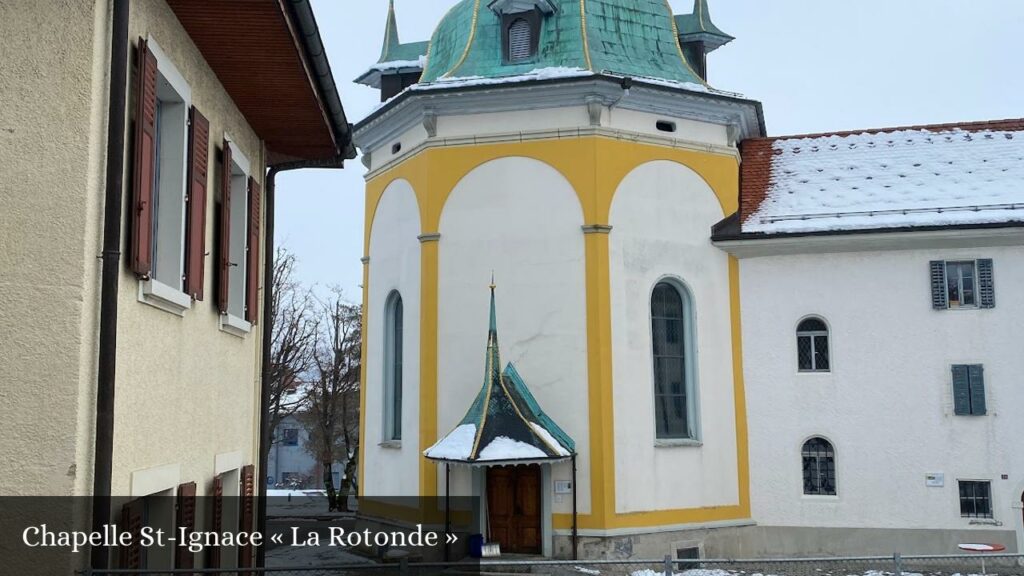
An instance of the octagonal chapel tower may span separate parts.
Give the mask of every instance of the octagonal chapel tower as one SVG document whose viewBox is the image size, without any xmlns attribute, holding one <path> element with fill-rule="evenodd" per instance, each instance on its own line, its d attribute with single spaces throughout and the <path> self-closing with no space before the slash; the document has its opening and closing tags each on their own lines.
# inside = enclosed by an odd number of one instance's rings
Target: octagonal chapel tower
<svg viewBox="0 0 1024 576">
<path fill-rule="evenodd" d="M 362 442 L 359 485 L 364 495 L 442 496 L 448 478 L 453 494 L 480 496 L 472 523 L 505 551 L 568 557 L 611 553 L 655 557 L 689 547 L 713 552 L 731 527 L 750 522 L 737 262 L 710 243 L 711 227 L 738 210 L 739 140 L 764 134 L 760 104 L 706 84 L 706 54 L 733 39 L 711 24 L 706 0 L 697 0 L 692 14 L 674 16 L 666 0 L 461 0 L 441 20 L 429 42 L 401 43 L 393 5 L 389 13 L 381 59 L 357 80 L 381 90 L 383 104 L 355 128 L 368 170 L 365 225 Z M 474 420 L 467 412 L 491 388 L 505 396 L 508 425 Z M 494 367 L 485 351 L 492 331 L 495 358 L 499 330 L 501 358 L 512 365 Z M 495 277 L 496 326 L 489 332 L 488 283 Z"/>
</svg>

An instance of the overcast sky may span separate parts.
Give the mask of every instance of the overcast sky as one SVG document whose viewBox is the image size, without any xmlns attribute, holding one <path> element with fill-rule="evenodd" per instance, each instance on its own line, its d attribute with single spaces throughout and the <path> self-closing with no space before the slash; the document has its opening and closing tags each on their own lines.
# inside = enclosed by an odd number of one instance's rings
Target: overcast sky
<svg viewBox="0 0 1024 576">
<path fill-rule="evenodd" d="M 738 39 L 709 56 L 709 83 L 763 102 L 769 135 L 776 135 L 890 126 L 1024 117 L 1024 0 L 709 0 L 715 24 Z M 298 256 L 300 280 L 323 287 L 339 285 L 353 302 L 360 299 L 364 204 L 364 168 L 358 160 L 349 162 L 345 170 L 308 170 L 280 175 L 278 180 L 276 241 Z M 377 91 L 350 82 L 379 58 L 388 0 L 313 0 L 314 9 L 349 119 L 355 124 L 380 101 Z M 457 0 L 395 0 L 401 41 L 428 40 L 437 22 Z M 691 12 L 693 0 L 671 0 L 676 13 Z"/>
</svg>

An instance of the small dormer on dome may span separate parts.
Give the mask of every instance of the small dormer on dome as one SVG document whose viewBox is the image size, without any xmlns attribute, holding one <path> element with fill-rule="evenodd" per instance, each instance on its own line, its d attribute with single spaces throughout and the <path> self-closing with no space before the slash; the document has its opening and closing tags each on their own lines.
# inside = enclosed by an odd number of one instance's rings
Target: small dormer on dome
<svg viewBox="0 0 1024 576">
<path fill-rule="evenodd" d="M 503 63 L 510 65 L 526 63 L 536 58 L 539 48 L 542 20 L 546 16 L 557 12 L 557 5 L 549 0 L 492 0 L 487 7 L 501 19 L 501 30 Z"/>
<path fill-rule="evenodd" d="M 735 38 L 719 29 L 711 20 L 708 4 L 708 0 L 694 0 L 693 13 L 674 16 L 681 46 L 687 59 L 695 69 L 702 79 L 707 80 L 707 54 L 733 41 Z"/>
<path fill-rule="evenodd" d="M 544 14 L 552 14 L 557 12 L 557 5 L 553 2 L 549 0 L 493 0 L 488 4 L 488 8 L 497 14 L 502 15 L 508 15 L 519 14 L 536 10 Z"/>
<path fill-rule="evenodd" d="M 428 50 L 429 42 L 400 43 L 394 0 L 390 0 L 383 44 L 379 60 L 354 81 L 380 90 L 382 103 L 417 82 L 422 74 Z"/>
</svg>

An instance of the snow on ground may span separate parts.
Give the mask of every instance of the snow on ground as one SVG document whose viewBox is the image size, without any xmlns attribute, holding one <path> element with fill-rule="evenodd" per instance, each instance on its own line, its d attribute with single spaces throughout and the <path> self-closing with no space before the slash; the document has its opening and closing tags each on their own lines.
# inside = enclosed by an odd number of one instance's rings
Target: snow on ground
<svg viewBox="0 0 1024 576">
<path fill-rule="evenodd" d="M 773 141 L 770 181 L 765 200 L 743 223 L 743 232 L 783 233 L 1024 221 L 1024 132 L 1004 130 L 967 131 L 958 128 L 938 131 L 916 130 L 800 138 L 783 138 Z"/>
</svg>

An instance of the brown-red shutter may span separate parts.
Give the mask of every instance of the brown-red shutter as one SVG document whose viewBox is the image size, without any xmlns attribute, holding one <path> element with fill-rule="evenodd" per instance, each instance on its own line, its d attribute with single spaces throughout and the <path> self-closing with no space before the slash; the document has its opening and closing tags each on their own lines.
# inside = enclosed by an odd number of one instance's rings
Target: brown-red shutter
<svg viewBox="0 0 1024 576">
<path fill-rule="evenodd" d="M 188 194 L 187 199 L 185 291 L 197 301 L 202 301 L 204 297 L 206 230 L 209 136 L 209 121 L 193 106 L 190 110 L 190 119 L 188 171 Z"/>
<path fill-rule="evenodd" d="M 255 325 L 258 321 L 258 306 L 260 258 L 261 188 L 254 178 L 250 177 L 248 182 L 249 194 L 248 245 L 246 276 L 247 277 L 245 319 Z"/>
<path fill-rule="evenodd" d="M 188 536 L 196 530 L 196 484 L 192 482 L 179 485 L 177 490 L 176 521 L 177 530 L 175 534 L 175 538 L 179 538 L 183 528 Z M 180 543 L 175 548 L 175 569 L 189 569 L 194 568 L 194 553 Z"/>
<path fill-rule="evenodd" d="M 143 526 L 144 500 L 136 499 L 125 504 L 122 508 L 120 532 L 130 534 L 130 545 L 119 547 L 119 563 L 121 569 L 142 569 L 141 531 Z"/>
<path fill-rule="evenodd" d="M 212 506 L 211 531 L 217 533 L 221 533 L 223 525 L 223 476 L 219 475 L 214 478 L 212 490 Z M 221 568 L 221 550 L 219 546 L 212 546 L 208 548 L 209 552 L 209 559 L 208 568 Z"/>
<path fill-rule="evenodd" d="M 146 41 L 140 38 L 138 48 L 138 77 L 136 119 L 134 141 L 134 157 L 130 253 L 130 264 L 133 271 L 141 277 L 148 277 L 152 271 L 153 223 L 153 203 L 156 167 L 156 121 L 157 99 L 156 95 L 157 61 L 155 57 L 148 49 Z"/>
<path fill-rule="evenodd" d="M 229 296 L 229 279 L 231 266 L 230 255 L 231 192 L 232 172 L 232 156 L 229 144 L 226 139 L 223 144 L 221 191 L 222 196 L 218 248 L 219 265 L 218 270 L 218 307 L 221 313 L 227 313 Z"/>
<path fill-rule="evenodd" d="M 255 489 L 254 466 L 249 464 L 242 469 L 241 480 L 241 509 L 239 530 L 243 533 L 252 533 L 254 528 L 254 516 L 255 508 L 254 503 Z M 242 568 L 249 568 L 253 566 L 253 549 L 250 544 L 239 548 L 238 566 Z"/>
</svg>

